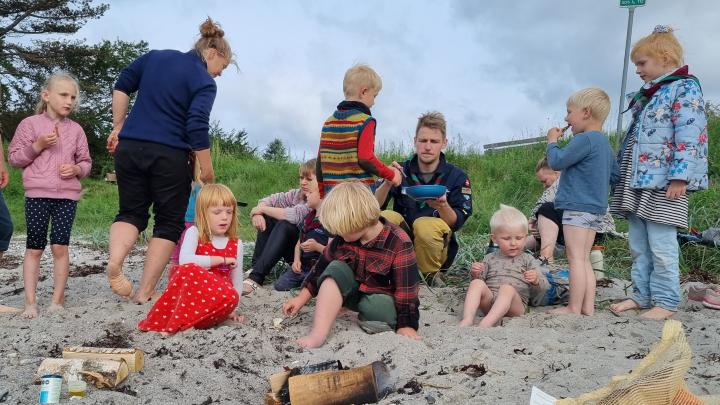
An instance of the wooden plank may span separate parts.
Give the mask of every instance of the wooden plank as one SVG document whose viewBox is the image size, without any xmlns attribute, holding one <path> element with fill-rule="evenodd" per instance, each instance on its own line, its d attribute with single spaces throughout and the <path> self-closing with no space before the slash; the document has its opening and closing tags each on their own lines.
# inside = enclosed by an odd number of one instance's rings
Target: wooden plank
<svg viewBox="0 0 720 405">
<path fill-rule="evenodd" d="M 104 387 L 114 387 L 121 383 L 127 376 L 129 372 L 127 364 L 124 360 L 92 359 L 67 359 L 45 358 L 37 370 L 36 380 L 39 380 L 42 375 L 49 374 L 61 374 L 66 381 L 80 379 L 81 375 L 90 380 L 99 388 Z"/>
<path fill-rule="evenodd" d="M 141 349 L 133 348 L 126 349 L 124 348 L 99 348 L 74 346 L 64 348 L 62 354 L 63 358 L 72 359 L 72 358 L 87 359 L 105 359 L 118 360 L 123 359 L 127 364 L 130 372 L 137 372 L 143 369 L 144 363 L 144 353 Z"/>
</svg>

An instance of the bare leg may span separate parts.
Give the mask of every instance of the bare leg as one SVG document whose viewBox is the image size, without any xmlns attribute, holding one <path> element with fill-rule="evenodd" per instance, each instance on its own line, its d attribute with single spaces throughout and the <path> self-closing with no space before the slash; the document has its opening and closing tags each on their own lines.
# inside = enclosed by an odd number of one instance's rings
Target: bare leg
<svg viewBox="0 0 720 405">
<path fill-rule="evenodd" d="M 465 327 L 472 326 L 478 309 L 482 307 L 483 311 L 489 309 L 492 303 L 492 293 L 483 280 L 476 279 L 471 281 L 466 295 L 463 312 L 463 318 L 460 323 L 460 327 Z"/>
<path fill-rule="evenodd" d="M 568 259 L 570 270 L 569 291 L 570 295 L 568 305 L 549 312 L 553 314 L 581 314 L 585 297 L 587 286 L 587 278 L 586 261 L 589 265 L 589 248 L 585 252 L 587 233 L 593 231 L 588 229 L 570 225 L 564 225 L 563 229 L 565 237 L 566 247 L 566 254 Z M 594 303 L 594 295 L 592 298 Z"/>
<path fill-rule="evenodd" d="M 550 263 L 554 263 L 554 253 L 559 233 L 559 228 L 556 223 L 544 216 L 540 215 L 537 221 L 538 232 L 540 233 L 541 243 L 540 251 L 539 252 L 541 257 L 547 258 Z"/>
<path fill-rule="evenodd" d="M 505 316 L 519 316 L 524 313 L 525 307 L 520 296 L 512 286 L 506 284 L 500 287 L 494 302 L 484 318 L 481 321 L 479 325 L 482 328 L 487 328 L 495 325 Z"/>
<path fill-rule="evenodd" d="M 25 308 L 21 316 L 27 319 L 32 319 L 37 317 L 38 313 L 36 297 L 36 290 L 39 277 L 40 265 L 40 261 L 43 251 L 38 249 L 26 249 L 23 265 L 23 275 L 25 294 Z"/>
<path fill-rule="evenodd" d="M 64 293 L 69 275 L 69 249 L 67 245 L 59 245 L 55 244 L 50 246 L 54 260 L 53 267 L 54 287 L 52 301 L 48 311 L 52 313 L 63 309 L 64 301 Z"/>
<path fill-rule="evenodd" d="M 338 286 L 334 279 L 330 278 L 326 278 L 322 283 L 318 293 L 312 328 L 309 334 L 298 339 L 297 342 L 300 346 L 308 348 L 316 348 L 323 345 L 342 306 L 343 300 Z"/>
<path fill-rule="evenodd" d="M 139 287 L 132 300 L 137 303 L 145 303 L 151 300 L 156 300 L 159 296 L 155 289 L 165 267 L 169 261 L 172 252 L 175 246 L 175 243 L 166 239 L 152 237 L 148 245 L 148 249 L 145 256 L 144 268 Z"/>
<path fill-rule="evenodd" d="M 594 315 L 595 308 L 596 288 L 596 281 L 595 274 L 589 255 L 593 246 L 596 231 L 590 229 L 586 229 L 584 252 L 586 252 L 585 257 L 585 280 L 586 284 L 585 289 L 585 293 L 582 305 L 581 314 L 589 316 Z"/>
<path fill-rule="evenodd" d="M 129 298 L 132 293 L 132 283 L 124 276 L 122 267 L 125 259 L 134 245 L 138 237 L 139 233 L 138 229 L 133 225 L 125 222 L 115 222 L 111 225 L 109 237 L 109 256 L 107 268 L 107 272 L 111 288 L 114 293 L 124 298 Z"/>
</svg>

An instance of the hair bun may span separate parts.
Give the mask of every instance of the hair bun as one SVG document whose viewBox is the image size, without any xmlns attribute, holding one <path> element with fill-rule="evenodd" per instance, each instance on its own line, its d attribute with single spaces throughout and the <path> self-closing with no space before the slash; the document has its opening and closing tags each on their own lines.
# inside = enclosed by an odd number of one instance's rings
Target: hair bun
<svg viewBox="0 0 720 405">
<path fill-rule="evenodd" d="M 653 28 L 653 33 L 672 33 L 673 31 L 672 27 L 671 27 L 668 25 L 656 25 L 654 29 Z"/>
<path fill-rule="evenodd" d="M 201 37 L 206 38 L 222 38 L 224 35 L 224 30 L 222 30 L 218 24 L 213 21 L 209 16 L 200 26 L 200 31 Z"/>
</svg>

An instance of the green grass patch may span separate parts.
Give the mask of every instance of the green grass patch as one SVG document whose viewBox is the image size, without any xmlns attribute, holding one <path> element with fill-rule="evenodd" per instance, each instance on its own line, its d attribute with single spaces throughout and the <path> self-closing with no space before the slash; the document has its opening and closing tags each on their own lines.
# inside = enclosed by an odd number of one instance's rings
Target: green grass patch
<svg viewBox="0 0 720 405">
<path fill-rule="evenodd" d="M 466 276 L 466 269 L 472 261 L 482 259 L 488 240 L 489 218 L 502 202 L 528 212 L 542 191 L 542 186 L 534 177 L 535 162 L 544 154 L 545 144 L 509 149 L 483 155 L 471 148 L 465 148 L 460 141 L 460 147 L 449 148 L 446 153 L 449 161 L 465 170 L 472 181 L 474 213 L 459 234 L 461 249 L 455 265 L 448 276 L 460 280 Z M 242 240 L 253 241 L 256 234 L 250 223 L 249 212 L 259 199 L 272 193 L 288 190 L 298 185 L 298 163 L 275 163 L 249 157 L 239 158 L 215 144 L 213 159 L 217 181 L 229 186 L 239 200 L 248 203 L 248 207 L 240 208 L 239 214 Z M 115 184 L 96 179 L 84 179 L 85 192 L 80 202 L 73 232 L 74 236 L 101 247 L 107 245 L 107 232 L 117 212 L 117 189 Z M 690 222 L 692 227 L 700 230 L 720 226 L 720 188 L 718 184 L 720 169 L 717 158 L 720 154 L 720 119 L 713 115 L 709 125 L 710 151 L 710 189 L 692 194 L 690 200 Z M 683 273 L 697 278 L 706 275 L 717 278 L 720 274 L 720 248 L 685 244 L 682 248 L 681 266 Z M 632 260 L 625 239 L 610 239 L 606 242 L 605 259 L 606 273 L 627 278 Z M 11 184 L 4 192 L 15 226 L 16 234 L 25 233 L 24 202 L 20 170 L 11 169 Z M 384 148 L 379 157 L 385 162 L 404 160 L 409 153 L 401 147 Z M 622 220 L 617 220 L 618 230 L 627 231 L 627 224 Z M 152 220 L 145 236 L 152 230 Z"/>
</svg>

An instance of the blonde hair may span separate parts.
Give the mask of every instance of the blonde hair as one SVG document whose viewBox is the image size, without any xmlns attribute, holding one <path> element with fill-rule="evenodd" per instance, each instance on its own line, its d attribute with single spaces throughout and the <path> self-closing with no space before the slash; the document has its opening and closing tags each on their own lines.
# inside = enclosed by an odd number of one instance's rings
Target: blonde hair
<svg viewBox="0 0 720 405">
<path fill-rule="evenodd" d="M 50 92 L 59 81 L 70 81 L 76 86 L 76 98 L 72 108 L 74 109 L 80 102 L 80 88 L 77 79 L 69 73 L 62 71 L 57 71 L 52 74 L 46 79 L 41 88 L 41 92 Z M 36 105 L 35 110 L 36 114 L 43 114 L 47 109 L 47 104 L 41 95 L 40 99 Z"/>
<path fill-rule="evenodd" d="M 207 212 L 210 207 L 215 206 L 231 207 L 233 211 L 230 224 L 226 233 L 227 237 L 232 240 L 238 240 L 237 205 L 237 201 L 231 190 L 225 185 L 215 183 L 213 184 L 207 184 L 203 186 L 197 196 L 195 210 L 195 223 L 198 229 L 200 243 L 206 243 L 210 241 L 212 236 Z"/>
<path fill-rule="evenodd" d="M 501 204 L 499 210 L 495 211 L 490 220 L 490 225 L 491 233 L 494 233 L 504 227 L 509 227 L 522 226 L 527 232 L 528 226 L 528 221 L 526 216 L 521 211 L 514 207 Z"/>
<path fill-rule="evenodd" d="M 673 28 L 665 26 L 660 31 L 658 27 L 649 35 L 642 38 L 635 43 L 631 52 L 631 60 L 635 61 L 639 54 L 642 54 L 652 58 L 659 59 L 666 58 L 669 63 L 676 67 L 683 66 L 683 48 L 673 33 Z"/>
<path fill-rule="evenodd" d="M 589 108 L 591 112 L 592 117 L 603 124 L 610 111 L 611 105 L 610 99 L 606 92 L 599 88 L 586 88 L 576 92 L 569 97 L 567 104 L 583 109 L 584 108 Z"/>
<path fill-rule="evenodd" d="M 320 221 L 327 231 L 335 235 L 344 235 L 356 232 L 373 225 L 379 221 L 381 211 L 377 200 L 365 184 L 358 182 L 345 182 L 334 187 L 325 197 L 319 211 Z"/>
<path fill-rule="evenodd" d="M 420 116 L 417 123 L 415 135 L 416 137 L 420 129 L 424 127 L 436 130 L 440 130 L 443 139 L 447 138 L 446 137 L 446 121 L 444 116 L 441 112 L 434 111 L 430 112 L 427 112 Z"/>
<path fill-rule="evenodd" d="M 313 176 L 316 176 L 316 167 L 317 159 L 313 158 L 305 162 L 300 166 L 299 173 L 300 176 L 309 178 Z"/>
<path fill-rule="evenodd" d="M 547 159 L 547 156 L 543 156 L 537 163 L 535 167 L 535 171 L 536 173 L 543 169 L 554 170 L 550 166 Z"/>
<path fill-rule="evenodd" d="M 382 88 L 382 81 L 380 77 L 372 68 L 365 64 L 356 64 L 346 71 L 343 82 L 343 91 L 346 98 L 357 96 L 357 95 L 364 87 L 379 92 Z"/>
<path fill-rule="evenodd" d="M 233 56 L 231 48 L 228 42 L 224 37 L 224 30 L 221 29 L 220 25 L 209 17 L 199 26 L 200 37 L 195 43 L 194 48 L 200 56 L 204 57 L 204 52 L 210 49 L 214 49 L 222 56 L 228 59 L 228 61 L 233 61 Z"/>
</svg>

